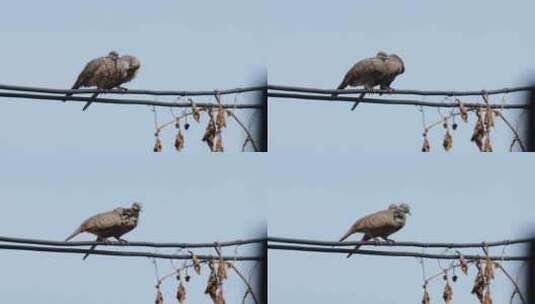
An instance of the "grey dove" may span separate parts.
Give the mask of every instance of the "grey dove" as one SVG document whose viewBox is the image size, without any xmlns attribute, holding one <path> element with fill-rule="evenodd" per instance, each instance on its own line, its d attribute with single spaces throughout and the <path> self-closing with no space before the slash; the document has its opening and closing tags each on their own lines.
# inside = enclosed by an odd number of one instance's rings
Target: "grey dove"
<svg viewBox="0 0 535 304">
<path fill-rule="evenodd" d="M 344 240 L 354 233 L 362 233 L 364 234 L 361 241 L 367 241 L 376 238 L 381 238 L 387 241 L 393 241 L 387 238 L 392 234 L 403 228 L 406 222 L 406 214 L 410 214 L 410 208 L 408 204 L 403 203 L 399 205 L 392 204 L 388 208 L 363 217 L 357 220 L 344 235 L 340 238 L 340 242 Z M 355 251 L 361 246 L 357 245 L 354 249 Z M 349 253 L 347 257 L 349 257 L 354 253 Z"/>
<path fill-rule="evenodd" d="M 130 208 L 124 208 L 120 207 L 113 210 L 95 215 L 85 220 L 65 241 L 69 241 L 80 233 L 87 232 L 96 235 L 97 237 L 96 241 L 106 241 L 107 238 L 112 237 L 116 238 L 120 242 L 126 243 L 126 240 L 121 239 L 122 236 L 137 227 L 140 212 L 142 207 L 141 203 L 134 202 Z M 89 254 L 89 252 L 82 258 L 85 260 Z M 91 246 L 90 251 L 94 249 L 96 245 Z"/>
<path fill-rule="evenodd" d="M 112 89 L 118 87 L 123 90 L 127 89 L 120 86 L 121 85 L 132 80 L 135 76 L 140 67 L 140 62 L 136 57 L 129 55 L 120 56 L 116 51 L 111 51 L 108 55 L 94 59 L 87 63 L 85 67 L 78 77 L 71 89 L 77 89 L 81 87 L 95 87 L 99 89 Z M 92 102 L 87 102 L 83 109 L 85 111 L 89 107 Z M 90 97 L 93 99 L 97 97 L 100 93 L 95 93 Z M 72 96 L 71 92 L 65 96 Z"/>
<path fill-rule="evenodd" d="M 390 85 L 396 77 L 404 72 L 404 64 L 400 57 L 394 54 L 389 55 L 381 50 L 375 57 L 368 58 L 358 61 L 346 74 L 342 82 L 337 88 L 338 90 L 346 88 L 348 86 L 354 86 L 352 87 L 362 86 L 367 90 L 371 91 L 374 87 L 378 86 L 382 89 L 390 89 Z M 359 102 L 357 100 L 351 110 L 353 110 L 358 106 Z M 361 93 L 358 98 L 363 98 L 366 93 Z M 333 94 L 335 97 L 337 94 Z"/>
</svg>

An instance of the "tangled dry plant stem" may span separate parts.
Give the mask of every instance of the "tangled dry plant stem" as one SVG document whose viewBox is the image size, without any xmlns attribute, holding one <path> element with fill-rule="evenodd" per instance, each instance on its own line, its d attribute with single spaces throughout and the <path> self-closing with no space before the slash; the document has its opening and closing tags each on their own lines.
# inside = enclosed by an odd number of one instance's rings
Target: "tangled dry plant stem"
<svg viewBox="0 0 535 304">
<path fill-rule="evenodd" d="M 518 284 L 515 280 L 505 269 L 501 264 L 502 263 L 495 262 L 494 264 L 500 269 L 513 285 L 514 287 L 512 298 L 513 298 L 515 294 L 519 294 L 518 295 L 520 299 L 523 304 L 527 304 L 527 302 L 522 293 L 520 288 Z"/>
<path fill-rule="evenodd" d="M 259 150 L 257 145 L 251 133 L 248 129 L 241 121 L 232 111 L 228 110 L 227 111 L 227 112 L 238 124 L 243 130 L 246 133 L 247 137 L 246 142 L 245 140 L 244 145 L 242 148 L 245 146 L 247 142 L 250 142 L 255 152 L 258 152 Z"/>
<path fill-rule="evenodd" d="M 517 131 L 509 121 L 505 118 L 501 112 L 502 111 L 495 110 L 494 112 L 497 116 L 501 118 L 504 123 L 505 123 L 512 132 L 514 135 L 514 139 L 512 144 L 510 148 L 510 151 L 513 146 L 515 142 L 517 142 L 523 152 L 527 151 L 526 147 L 521 138 L 520 137 L 519 133 Z"/>
<path fill-rule="evenodd" d="M 227 264 L 241 279 L 247 287 L 247 290 L 243 298 L 243 302 L 244 301 L 248 293 L 252 295 L 251 296 L 256 304 L 258 304 L 259 303 L 257 298 L 250 283 L 240 271 L 231 263 L 227 263 Z"/>
</svg>

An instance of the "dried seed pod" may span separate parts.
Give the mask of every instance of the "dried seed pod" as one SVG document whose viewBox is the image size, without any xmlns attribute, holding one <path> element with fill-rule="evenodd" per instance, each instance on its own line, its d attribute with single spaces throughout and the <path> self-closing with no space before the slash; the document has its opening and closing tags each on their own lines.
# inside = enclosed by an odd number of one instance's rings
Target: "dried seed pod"
<svg viewBox="0 0 535 304">
<path fill-rule="evenodd" d="M 488 105 L 485 111 L 485 119 L 484 117 L 485 126 L 487 130 L 494 127 L 495 126 L 494 121 L 494 113 L 491 107 L 489 106 Z"/>
<path fill-rule="evenodd" d="M 200 275 L 201 271 L 201 267 L 200 260 L 196 255 L 192 253 L 192 261 L 195 272 Z"/>
<path fill-rule="evenodd" d="M 156 139 L 153 149 L 154 152 L 161 152 L 163 148 L 162 142 L 161 141 L 158 135 L 156 135 Z"/>
<path fill-rule="evenodd" d="M 459 260 L 461 267 L 462 272 L 466 275 L 468 274 L 468 264 L 465 258 L 461 255 L 459 258 Z"/>
<path fill-rule="evenodd" d="M 446 281 L 446 284 L 443 291 L 443 298 L 446 304 L 450 303 L 452 300 L 453 291 L 449 283 L 449 281 Z"/>
<path fill-rule="evenodd" d="M 163 295 L 160 290 L 158 286 L 157 288 L 157 292 L 155 300 L 155 304 L 163 304 L 164 302 Z"/>
<path fill-rule="evenodd" d="M 200 122 L 200 118 L 201 114 L 199 109 L 193 101 L 192 99 L 189 99 L 190 103 L 191 103 L 192 115 L 195 121 L 198 123 Z"/>
<path fill-rule="evenodd" d="M 183 149 L 185 141 L 185 138 L 183 134 L 181 129 L 179 129 L 179 131 L 177 135 L 175 140 L 175 144 L 174 145 L 177 151 L 181 151 Z"/>
<path fill-rule="evenodd" d="M 466 108 L 463 103 L 462 103 L 460 99 L 456 99 L 459 104 L 459 108 L 460 114 L 461 119 L 466 123 L 468 122 L 468 112 Z"/>
<path fill-rule="evenodd" d="M 427 132 L 423 133 L 424 139 L 421 150 L 423 152 L 430 152 L 431 148 L 430 143 L 427 136 Z"/>
<path fill-rule="evenodd" d="M 430 302 L 430 297 L 426 286 L 424 286 L 424 294 L 422 300 L 422 304 L 429 304 Z"/>
<path fill-rule="evenodd" d="M 452 136 L 451 135 L 449 131 L 450 130 L 446 130 L 446 131 L 443 142 L 443 146 L 445 150 L 446 151 L 447 151 L 451 150 L 453 142 Z"/>
<path fill-rule="evenodd" d="M 181 281 L 177 289 L 177 293 L 176 296 L 180 304 L 183 304 L 185 302 L 186 296 L 186 290 Z"/>
<path fill-rule="evenodd" d="M 446 118 L 444 118 L 443 123 L 442 125 L 444 129 L 448 129 L 448 122 Z"/>
</svg>

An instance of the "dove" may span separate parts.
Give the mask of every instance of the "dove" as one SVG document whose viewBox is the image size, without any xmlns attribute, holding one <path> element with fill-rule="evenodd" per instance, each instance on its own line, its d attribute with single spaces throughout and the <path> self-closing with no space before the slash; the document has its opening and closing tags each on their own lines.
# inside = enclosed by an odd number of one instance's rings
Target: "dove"
<svg viewBox="0 0 535 304">
<path fill-rule="evenodd" d="M 365 234 L 360 241 L 367 241 L 371 239 L 378 238 L 393 242 L 392 240 L 388 239 L 388 236 L 403 228 L 406 222 L 406 214 L 410 214 L 410 208 L 408 204 L 403 203 L 399 205 L 392 204 L 388 208 L 363 217 L 357 220 L 344 235 L 340 238 L 339 242 L 341 242 L 353 234 L 359 232 Z M 361 246 L 357 245 L 354 249 L 355 251 Z M 349 257 L 354 253 L 349 253 L 347 257 Z"/>
<path fill-rule="evenodd" d="M 95 215 L 85 220 L 65 241 L 69 241 L 80 233 L 87 232 L 96 235 L 97 237 L 96 241 L 106 241 L 108 237 L 113 237 L 122 243 L 126 243 L 126 241 L 120 237 L 137 227 L 140 212 L 142 207 L 141 203 L 134 202 L 130 208 L 124 208 L 120 207 L 113 210 Z M 93 245 L 89 250 L 93 250 L 97 245 Z M 82 258 L 85 260 L 89 254 L 89 252 Z"/>
<path fill-rule="evenodd" d="M 88 62 L 83 70 L 78 77 L 71 89 L 77 89 L 81 87 L 95 87 L 99 89 L 112 89 L 118 87 L 126 92 L 126 88 L 121 87 L 121 85 L 132 80 L 135 76 L 140 67 L 140 61 L 135 57 L 131 55 L 126 55 L 120 56 L 116 51 L 111 51 L 108 55 L 94 59 Z M 87 102 L 82 110 L 85 111 L 92 102 Z M 90 97 L 93 99 L 97 97 L 100 93 L 95 93 Z M 65 96 L 70 96 L 74 94 L 69 93 Z"/>
<path fill-rule="evenodd" d="M 375 57 L 368 58 L 358 61 L 346 74 L 343 80 L 337 88 L 338 90 L 343 89 L 348 86 L 354 86 L 352 87 L 363 86 L 366 90 L 371 90 L 376 86 L 380 85 L 383 79 L 388 76 L 387 67 L 385 63 L 389 56 L 384 52 L 380 50 Z M 364 97 L 365 93 L 360 93 L 359 99 Z M 359 102 L 356 102 L 352 109 L 353 111 Z M 331 96 L 336 96 L 336 93 Z"/>
</svg>

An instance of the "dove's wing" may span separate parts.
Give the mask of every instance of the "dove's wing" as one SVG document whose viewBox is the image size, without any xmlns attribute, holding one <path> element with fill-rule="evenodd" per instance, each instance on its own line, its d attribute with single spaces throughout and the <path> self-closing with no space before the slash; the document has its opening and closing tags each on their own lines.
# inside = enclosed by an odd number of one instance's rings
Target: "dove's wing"
<svg viewBox="0 0 535 304">
<path fill-rule="evenodd" d="M 118 208 L 108 212 L 98 214 L 90 218 L 83 222 L 81 226 L 83 231 L 92 233 L 102 238 L 106 238 L 114 235 L 114 231 L 122 224 L 122 220 L 121 216 L 122 208 Z"/>
</svg>

